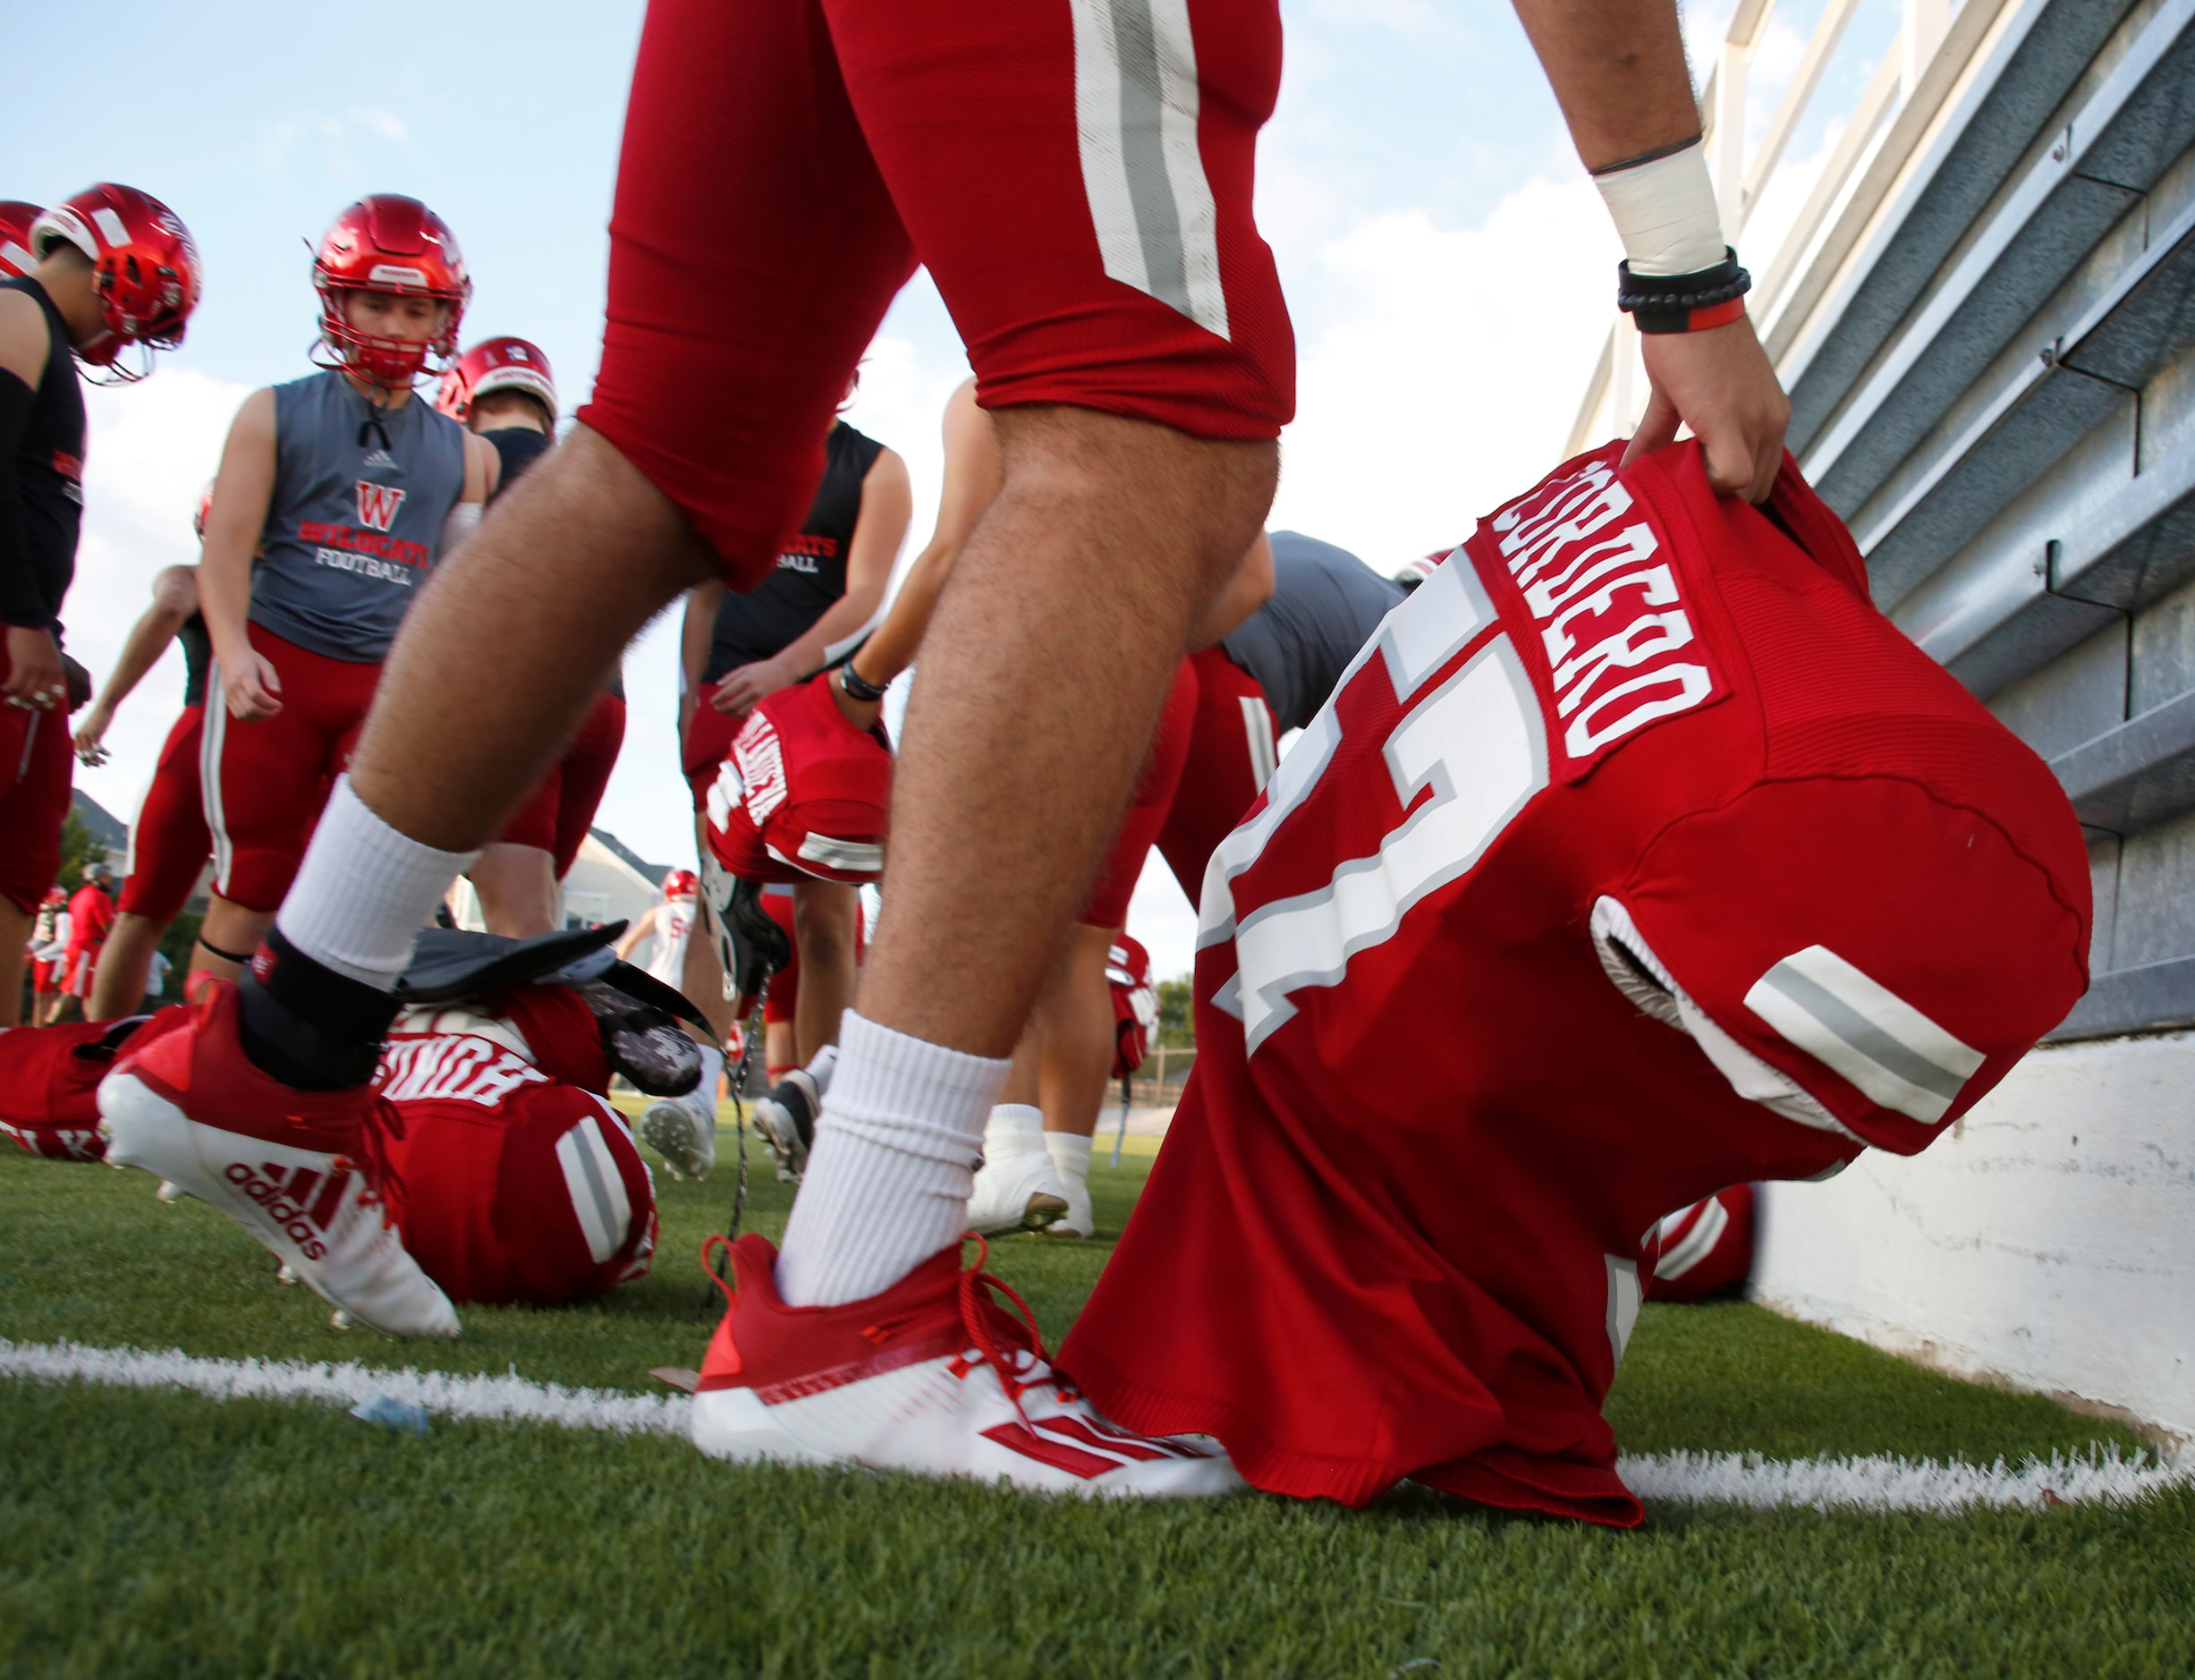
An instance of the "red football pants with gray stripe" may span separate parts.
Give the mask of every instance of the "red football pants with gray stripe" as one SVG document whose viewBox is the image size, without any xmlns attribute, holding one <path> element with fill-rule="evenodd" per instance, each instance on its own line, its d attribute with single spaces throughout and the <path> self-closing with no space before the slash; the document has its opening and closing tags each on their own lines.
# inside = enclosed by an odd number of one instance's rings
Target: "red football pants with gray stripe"
<svg viewBox="0 0 2195 1680">
<path fill-rule="evenodd" d="M 605 345 L 593 401 L 579 413 L 690 516 L 739 588 L 766 577 L 819 482 L 827 424 L 891 301 L 919 264 L 928 266 L 968 347 L 984 407 L 1060 403 L 1148 420 L 1211 439 L 1273 439 L 1293 412 L 1293 343 L 1272 257 L 1251 218 L 1255 140 L 1278 94 L 1281 29 L 1275 0 L 1073 0 L 1054 7 L 997 0 L 912 7 L 867 0 L 654 0 L 638 53 L 614 206 Z M 699 409 L 683 398 L 698 386 L 712 394 Z"/>
</svg>

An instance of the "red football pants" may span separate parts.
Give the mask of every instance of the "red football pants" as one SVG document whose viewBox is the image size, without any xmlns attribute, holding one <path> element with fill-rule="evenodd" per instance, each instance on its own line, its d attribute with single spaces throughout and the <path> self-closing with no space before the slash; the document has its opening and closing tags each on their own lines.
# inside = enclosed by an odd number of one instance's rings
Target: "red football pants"
<svg viewBox="0 0 2195 1680">
<path fill-rule="evenodd" d="M 1260 684 L 1216 646 L 1191 656 L 1198 683 L 1196 716 L 1174 803 L 1158 833 L 1157 844 L 1193 909 L 1199 904 L 1205 868 L 1220 841 L 1240 822 L 1271 775 L 1276 759 L 1275 718 Z"/>
<path fill-rule="evenodd" d="M 1147 856 L 1175 800 L 1182 777 L 1198 709 L 1198 679 L 1192 661 L 1185 658 L 1177 664 L 1157 731 L 1118 836 L 1089 898 L 1075 920 L 1087 926 L 1118 929 L 1124 925 L 1129 904 Z"/>
<path fill-rule="evenodd" d="M 118 910 L 165 923 L 181 912 L 209 855 L 212 844 L 205 816 L 201 768 L 204 706 L 185 706 L 170 731 L 137 818 L 130 828 L 124 878 Z"/>
<path fill-rule="evenodd" d="M 218 660 L 209 670 L 201 766 L 207 820 L 215 860 L 214 892 L 233 903 L 260 912 L 275 912 L 290 885 L 335 777 L 347 768 L 382 667 L 334 659 L 303 649 L 254 624 L 248 628 L 252 647 L 275 666 L 283 709 L 273 717 L 250 721 L 234 718 L 221 700 Z"/>
<path fill-rule="evenodd" d="M 59 871 L 62 831 L 70 808 L 73 759 L 72 736 L 66 717 L 59 710 L 36 710 L 0 704 L 0 893 L 27 914 L 35 914 Z M 0 680 L 4 680 L 10 667 L 4 650 L 0 650 Z"/>
<path fill-rule="evenodd" d="M 614 208 L 605 345 L 592 402 L 579 413 L 692 519 L 736 588 L 760 582 L 809 506 L 821 475 L 826 426 L 889 303 L 919 263 L 928 267 L 969 349 L 985 407 L 1061 403 L 1149 420 L 1208 438 L 1272 439 L 1293 412 L 1293 343 L 1272 258 L 1251 217 L 1255 140 L 1277 96 L 1281 37 L 1275 0 L 1098 0 L 1083 7 L 970 0 L 945 8 L 855 0 L 653 0 L 638 51 Z"/>
<path fill-rule="evenodd" d="M 606 691 L 597 694 L 570 746 L 496 837 L 498 843 L 530 846 L 552 853 L 555 876 L 560 881 L 569 871 L 591 825 L 621 749 L 625 726 L 626 701 Z"/>
</svg>

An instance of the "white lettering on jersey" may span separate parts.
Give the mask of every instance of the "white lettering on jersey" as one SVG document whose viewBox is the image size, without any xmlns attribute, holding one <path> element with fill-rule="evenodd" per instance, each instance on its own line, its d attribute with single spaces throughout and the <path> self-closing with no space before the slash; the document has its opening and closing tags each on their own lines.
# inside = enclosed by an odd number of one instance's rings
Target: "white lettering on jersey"
<svg viewBox="0 0 2195 1680">
<path fill-rule="evenodd" d="M 732 745 L 731 755 L 744 789 L 743 795 L 750 818 L 758 827 L 784 801 L 787 794 L 782 745 L 775 727 L 761 711 L 753 712 Z"/>
<path fill-rule="evenodd" d="M 1373 855 L 1341 861 L 1321 890 L 1261 906 L 1242 919 L 1233 933 L 1238 972 L 1218 989 L 1214 1002 L 1243 1022 L 1247 1055 L 1296 1013 L 1291 996 L 1302 988 L 1339 984 L 1352 956 L 1394 938 L 1406 914 L 1428 895 L 1464 875 L 1548 780 L 1547 745 L 1539 705 L 1514 649 L 1505 636 L 1496 639 L 1425 699 L 1389 734 L 1383 751 L 1397 799 L 1405 809 L 1428 789 L 1433 794 L 1386 835 Z M 1206 916 L 1213 912 L 1215 893 L 1233 903 L 1226 876 L 1208 874 Z"/>
<path fill-rule="evenodd" d="M 360 525 L 379 532 L 388 533 L 408 493 L 404 488 L 360 479 L 354 482 Z"/>
<path fill-rule="evenodd" d="M 485 1107 L 497 1106 L 511 1091 L 525 1084 L 550 1082 L 547 1074 L 501 1046 L 471 1035 L 438 1035 L 428 1037 L 394 1037 L 386 1047 L 381 1062 L 381 1095 L 391 1101 L 440 1100 L 469 1102 Z"/>
<path fill-rule="evenodd" d="M 1570 477 L 1495 519 L 1498 544 L 1529 610 L 1538 622 L 1559 716 L 1569 720 L 1562 746 L 1573 759 L 1585 759 L 1651 722 L 1691 709 L 1709 699 L 1716 687 L 1713 673 L 1698 658 L 1677 660 L 1667 657 L 1697 642 L 1672 565 L 1653 563 L 1660 545 L 1649 523 L 1618 523 L 1633 507 L 1632 497 L 1604 462 Z"/>
</svg>

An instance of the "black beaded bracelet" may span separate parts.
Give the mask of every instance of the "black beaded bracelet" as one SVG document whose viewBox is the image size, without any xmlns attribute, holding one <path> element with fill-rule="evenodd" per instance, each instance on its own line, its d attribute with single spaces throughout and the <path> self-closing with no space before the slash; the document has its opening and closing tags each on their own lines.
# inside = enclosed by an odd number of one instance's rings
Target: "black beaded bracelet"
<svg viewBox="0 0 2195 1680">
<path fill-rule="evenodd" d="M 1618 308 L 1632 315 L 1640 332 L 1668 334 L 1706 330 L 1739 318 L 1744 312 L 1742 301 L 1751 286 L 1751 276 L 1736 260 L 1734 250 L 1725 247 L 1725 259 L 1710 268 L 1674 276 L 1642 276 L 1632 273 L 1628 261 L 1619 263 Z"/>
<path fill-rule="evenodd" d="M 850 660 L 839 666 L 839 677 L 842 689 L 850 698 L 858 701 L 871 703 L 883 700 L 888 690 L 889 681 L 883 684 L 872 684 L 857 674 Z"/>
</svg>

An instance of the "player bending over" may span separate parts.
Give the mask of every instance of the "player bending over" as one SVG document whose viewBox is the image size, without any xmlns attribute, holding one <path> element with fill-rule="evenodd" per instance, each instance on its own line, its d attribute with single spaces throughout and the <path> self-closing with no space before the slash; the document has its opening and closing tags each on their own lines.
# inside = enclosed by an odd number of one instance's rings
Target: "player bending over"
<svg viewBox="0 0 2195 1680">
<path fill-rule="evenodd" d="M 561 884 L 587 836 L 618 757 L 626 723 L 622 674 L 614 665 L 566 750 L 467 873 L 478 894 L 487 931 L 522 938 L 562 926 Z M 554 445 L 554 429 L 561 411 L 549 360 L 532 342 L 508 336 L 486 340 L 466 351 L 444 375 L 436 407 L 487 441 L 499 458 L 499 481 L 490 502 L 507 493 L 521 476 Z"/>
<path fill-rule="evenodd" d="M 0 625 L 5 625 L 0 666 L 0 1024 L 19 1021 L 24 947 L 34 916 L 57 873 L 72 775 L 66 716 L 89 695 L 72 692 L 72 672 L 61 649 L 63 603 L 72 578 L 81 517 L 85 415 L 78 361 L 106 380 L 142 378 L 155 351 L 180 344 L 200 289 L 198 257 L 187 229 L 166 207 L 135 189 L 101 182 L 21 225 L 27 204 L 0 205 Z M 136 366 L 123 366 L 124 352 L 137 350 Z"/>
<path fill-rule="evenodd" d="M 1196 1065 L 1152 1179 L 1060 1359 L 1106 1413 L 1137 1430 L 1214 1434 L 1255 1487 L 1359 1506 L 1406 1478 L 1488 1504 L 1629 1526 L 1641 1520 L 1600 1409 L 1665 1239 L 1664 1215 L 1737 1184 L 1833 1172 L 1869 1146 L 1910 1155 L 1935 1141 L 2085 990 L 2090 889 L 2080 827 L 2047 767 L 1872 607 L 1857 549 L 1789 462 L 1764 511 L 1715 495 L 1696 444 L 1619 464 L 1615 444 L 1573 462 L 1499 512 L 1388 618 L 1208 867 L 1199 915 Z"/>
<path fill-rule="evenodd" d="M 417 199 L 379 193 L 344 208 L 322 238 L 311 271 L 321 306 L 318 372 L 252 394 L 240 409 L 223 449 L 197 581 L 213 649 L 218 700 L 205 714 L 202 775 L 216 875 L 191 969 L 233 978 L 262 938 L 295 871 L 333 781 L 348 762 L 397 626 L 439 556 L 472 527 L 498 479 L 496 451 L 413 395 L 433 359 L 453 357 L 470 282 L 449 227 Z"/>
<path fill-rule="evenodd" d="M 154 1040 L 102 1088 L 108 1124 L 237 1161 L 308 1107 L 321 1149 L 338 1151 L 363 1123 L 364 1089 L 418 928 L 559 751 L 619 649 L 668 600 L 713 576 L 746 589 L 767 578 L 814 493 L 829 418 L 893 297 L 921 263 L 953 313 L 1000 437 L 1004 485 L 972 533 L 931 629 L 898 764 L 884 923 L 841 1030 L 839 1059 L 781 1254 L 744 1241 L 738 1292 L 695 1403 L 696 1438 L 712 1452 L 849 1460 L 1078 1491 L 1213 1492 L 1234 1484 L 1224 1462 L 1165 1443 L 1121 1440 L 955 1266 L 973 1166 L 1014 1044 L 1125 810 L 1188 636 L 1262 530 L 1293 396 L 1293 346 L 1274 264 L 1251 216 L 1256 137 L 1278 97 L 1281 30 L 1274 0 L 1201 0 L 1147 11 L 977 0 L 950 9 L 652 0 L 638 54 L 614 210 L 602 372 L 579 426 L 459 557 L 405 627 L 368 732 L 248 980 L 202 992 L 191 1031 Z M 1631 261 L 1621 296 L 1648 320 L 1649 415 L 1633 447 L 1651 451 L 1689 421 L 1727 493 L 1767 494 L 1789 410 L 1748 322 L 1708 179 L 1676 13 L 1669 0 L 1518 0 L 1586 166 L 1602 171 Z M 390 1247 L 321 1264 L 330 1291 L 394 1288 L 408 1260 Z M 411 1264 L 414 1320 L 438 1327 L 448 1306 Z"/>
</svg>

